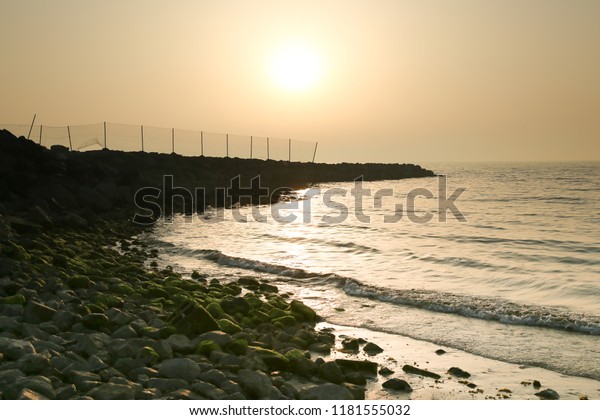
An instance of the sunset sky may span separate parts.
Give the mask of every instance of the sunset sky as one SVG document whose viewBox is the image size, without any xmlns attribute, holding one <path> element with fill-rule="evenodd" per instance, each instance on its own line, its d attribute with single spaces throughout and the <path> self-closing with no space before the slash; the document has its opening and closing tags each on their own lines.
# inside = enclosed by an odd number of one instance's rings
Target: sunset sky
<svg viewBox="0 0 600 420">
<path fill-rule="evenodd" d="M 41 124 L 64 126 L 104 121 L 319 141 L 318 161 L 367 161 L 396 162 L 532 160 L 600 160 L 600 0 L 527 0 L 483 1 L 479 0 L 273 1 L 162 1 L 0 0 L 1 83 L 0 124 L 29 123 L 35 112 Z"/>
</svg>

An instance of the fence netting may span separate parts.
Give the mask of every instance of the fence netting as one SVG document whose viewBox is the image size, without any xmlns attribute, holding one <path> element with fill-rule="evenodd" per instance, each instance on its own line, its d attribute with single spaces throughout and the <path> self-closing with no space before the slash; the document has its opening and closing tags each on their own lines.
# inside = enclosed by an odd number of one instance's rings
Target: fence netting
<svg viewBox="0 0 600 420">
<path fill-rule="evenodd" d="M 132 152 L 138 151 L 162 153 L 175 153 L 185 156 L 233 157 L 240 158 L 283 160 L 306 162 L 314 161 L 317 149 L 317 143 L 283 138 L 218 133 L 112 123 L 100 123 L 87 125 L 59 127 L 40 125 L 1 124 L 0 129 L 6 129 L 18 137 L 24 136 L 48 148 L 54 145 L 60 145 L 75 151 L 99 150 L 104 149 Z"/>
</svg>

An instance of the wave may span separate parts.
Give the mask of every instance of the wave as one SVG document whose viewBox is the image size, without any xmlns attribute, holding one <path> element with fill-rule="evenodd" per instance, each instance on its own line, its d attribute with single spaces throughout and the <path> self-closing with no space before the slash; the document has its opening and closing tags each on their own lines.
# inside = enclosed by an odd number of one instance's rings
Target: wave
<svg viewBox="0 0 600 420">
<path fill-rule="evenodd" d="M 392 289 L 365 284 L 359 280 L 331 273 L 325 274 L 311 272 L 303 269 L 227 255 L 217 250 L 193 250 L 196 256 L 212 261 L 220 265 L 247 269 L 310 282 L 316 284 L 333 286 L 342 289 L 347 295 L 404 306 L 409 306 L 437 312 L 456 314 L 462 316 L 510 324 L 549 328 L 600 336 L 600 317 L 582 313 L 574 313 L 559 307 L 526 305 L 502 299 L 471 296 L 421 289 Z"/>
</svg>

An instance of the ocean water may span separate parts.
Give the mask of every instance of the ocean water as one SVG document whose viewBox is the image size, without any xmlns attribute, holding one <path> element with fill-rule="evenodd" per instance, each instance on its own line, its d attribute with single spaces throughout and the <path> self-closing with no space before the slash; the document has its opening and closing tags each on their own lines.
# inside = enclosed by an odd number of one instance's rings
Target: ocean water
<svg viewBox="0 0 600 420">
<path fill-rule="evenodd" d="M 244 275 L 263 277 L 311 305 L 329 322 L 398 334 L 495 359 L 525 365 L 544 367 L 558 372 L 600 380 L 600 202 L 600 162 L 576 163 L 435 163 L 423 166 L 446 177 L 355 183 L 323 184 L 311 186 L 272 206 L 212 210 L 195 217 L 176 216 L 157 225 L 147 239 L 161 250 L 162 263 L 188 273 L 195 269 L 226 281 Z M 456 207 L 452 213 L 444 205 L 443 197 Z M 455 201 L 452 193 L 465 189 Z M 363 196 L 357 198 L 359 185 Z"/>
</svg>

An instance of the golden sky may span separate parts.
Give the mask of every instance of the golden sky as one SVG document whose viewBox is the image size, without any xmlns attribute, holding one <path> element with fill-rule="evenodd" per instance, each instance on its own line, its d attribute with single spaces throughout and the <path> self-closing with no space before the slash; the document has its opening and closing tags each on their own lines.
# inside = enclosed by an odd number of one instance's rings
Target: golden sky
<svg viewBox="0 0 600 420">
<path fill-rule="evenodd" d="M 461 0 L 287 1 L 277 0 L 161 1 L 1 0 L 0 5 L 1 80 L 0 123 L 29 123 L 36 112 L 39 124 L 63 126 L 104 121 L 319 141 L 318 161 L 356 161 L 409 162 L 491 160 L 600 160 L 600 0 Z"/>
</svg>

